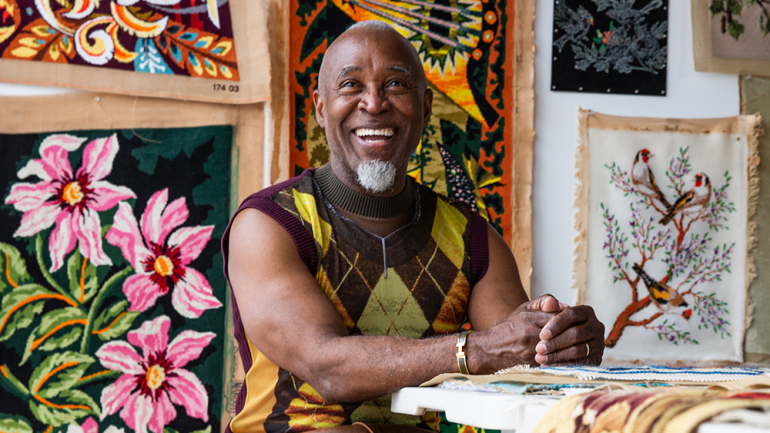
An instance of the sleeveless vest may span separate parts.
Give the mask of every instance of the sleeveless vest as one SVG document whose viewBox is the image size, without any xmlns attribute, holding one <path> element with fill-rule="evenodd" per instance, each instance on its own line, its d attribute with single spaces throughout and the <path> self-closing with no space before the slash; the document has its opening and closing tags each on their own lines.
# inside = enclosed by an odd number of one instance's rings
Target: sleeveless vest
<svg viewBox="0 0 770 433">
<path fill-rule="evenodd" d="M 400 240 L 386 247 L 387 278 L 384 271 L 382 244 L 329 210 L 316 183 L 311 169 L 292 179 L 249 196 L 241 205 L 233 217 L 246 208 L 256 209 L 273 218 L 291 235 L 302 259 L 340 315 L 350 335 L 395 335 L 418 338 L 457 332 L 465 317 L 472 286 L 484 276 L 488 263 L 487 222 L 463 203 L 451 201 L 418 184 L 420 217 Z M 437 430 L 440 419 L 435 413 L 427 413 L 421 417 L 391 413 L 389 395 L 365 402 L 332 404 L 327 402 L 311 385 L 267 359 L 246 336 L 235 297 L 232 296 L 234 332 L 247 376 L 236 401 L 236 415 L 226 430 L 235 433 L 306 431 L 327 428 L 355 422 L 404 424 Z M 229 225 L 222 239 L 225 275 L 227 275 Z"/>
</svg>

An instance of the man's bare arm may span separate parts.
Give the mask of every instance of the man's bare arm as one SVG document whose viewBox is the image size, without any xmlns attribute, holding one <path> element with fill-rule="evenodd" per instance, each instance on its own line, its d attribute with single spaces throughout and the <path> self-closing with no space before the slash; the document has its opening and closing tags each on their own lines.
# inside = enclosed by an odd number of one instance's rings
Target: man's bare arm
<svg viewBox="0 0 770 433">
<path fill-rule="evenodd" d="M 235 220 L 230 234 L 229 273 L 246 332 L 258 349 L 279 366 L 308 382 L 328 401 L 360 401 L 386 394 L 406 386 L 414 386 L 439 374 L 458 371 L 455 354 L 456 335 L 426 339 L 416 339 L 393 336 L 349 336 L 341 317 L 300 258 L 295 245 L 288 233 L 269 217 L 257 210 L 243 210 Z M 497 355 L 484 358 L 469 352 L 470 368 L 492 371 L 522 362 L 517 354 L 506 349 L 525 333 L 537 335 L 554 314 L 526 308 L 515 317 L 523 324 L 515 329 L 506 324 L 502 332 L 489 332 L 469 339 L 476 351 L 481 349 Z"/>
<path fill-rule="evenodd" d="M 523 289 L 514 256 L 503 238 L 488 224 L 489 256 L 489 266 L 486 274 L 474 288 L 469 303 L 468 316 L 474 330 L 483 331 L 468 337 L 469 352 L 468 356 L 469 370 L 475 374 L 494 373 L 493 368 L 504 360 L 519 359 L 518 363 L 534 365 L 541 364 L 586 363 L 597 364 L 601 363 L 604 347 L 604 327 L 597 319 L 591 307 L 585 306 L 569 307 L 549 295 L 545 295 L 528 303 L 526 294 Z M 532 316 L 519 314 L 521 309 L 537 309 L 557 315 L 542 329 L 537 329 L 537 324 L 527 321 Z M 486 342 L 498 340 L 511 341 L 504 334 L 514 334 L 518 337 L 511 345 L 502 347 L 488 346 Z M 590 353 L 586 347 L 587 343 L 590 348 Z"/>
</svg>

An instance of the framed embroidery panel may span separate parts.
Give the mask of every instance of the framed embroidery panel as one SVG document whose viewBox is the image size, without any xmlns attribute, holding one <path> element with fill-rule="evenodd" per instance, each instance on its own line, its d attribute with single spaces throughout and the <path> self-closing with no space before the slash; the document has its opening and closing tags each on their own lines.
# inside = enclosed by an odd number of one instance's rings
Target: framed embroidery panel
<svg viewBox="0 0 770 433">
<path fill-rule="evenodd" d="M 239 163 L 260 162 L 263 127 L 262 106 L 232 106 L 81 93 L 46 97 L 0 98 L 0 182 L 3 198 L 0 208 L 0 393 L 4 404 L 0 411 L 0 424 L 8 431 L 83 431 L 220 432 L 229 421 L 243 371 L 237 365 L 227 284 L 223 275 L 219 241 L 239 198 L 261 188 L 261 177 L 240 177 Z"/>
<path fill-rule="evenodd" d="M 748 75 L 770 76 L 770 4 L 765 1 L 727 0 L 692 0 L 693 43 L 695 67 L 696 71 Z"/>
<path fill-rule="evenodd" d="M 389 24 L 410 41 L 418 52 L 434 96 L 432 118 L 424 131 L 421 143 L 410 160 L 409 175 L 450 198 L 466 202 L 487 218 L 512 246 L 524 284 L 528 291 L 531 262 L 531 194 L 534 90 L 533 35 L 534 3 L 503 0 L 435 3 L 385 0 L 374 2 L 327 0 L 291 0 L 289 7 L 289 86 L 288 99 L 290 128 L 288 166 L 292 176 L 309 167 L 319 167 L 329 160 L 330 155 L 323 130 L 315 120 L 312 94 L 317 85 L 318 72 L 326 48 L 349 26 L 364 20 L 380 20 Z"/>
<path fill-rule="evenodd" d="M 262 0 L 144 0 L 140 1 L 98 0 L 57 1 L 45 0 L 0 0 L 0 80 L 13 83 L 68 87 L 91 91 L 215 102 L 240 103 L 265 102 L 270 98 L 270 74 L 269 35 L 266 30 L 265 8 Z"/>
<path fill-rule="evenodd" d="M 554 0 L 554 10 L 551 85 L 551 90 L 560 91 L 662 96 L 666 93 L 668 16 L 668 0 Z"/>
<path fill-rule="evenodd" d="M 759 116 L 750 116 L 716 119 L 662 119 L 618 117 L 580 110 L 580 141 L 577 155 L 576 228 L 579 232 L 573 276 L 579 303 L 594 306 L 598 318 L 606 325 L 605 359 L 612 362 L 685 363 L 743 362 L 744 332 L 749 319 L 747 289 L 754 274 L 753 260 L 748 250 L 754 241 L 754 224 L 749 221 L 757 206 Z"/>
</svg>

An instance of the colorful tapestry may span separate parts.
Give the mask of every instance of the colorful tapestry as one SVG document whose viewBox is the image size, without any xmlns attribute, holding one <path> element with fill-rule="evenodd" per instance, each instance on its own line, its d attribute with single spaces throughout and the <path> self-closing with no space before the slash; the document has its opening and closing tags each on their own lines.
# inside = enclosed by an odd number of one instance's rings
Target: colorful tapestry
<svg viewBox="0 0 770 433">
<path fill-rule="evenodd" d="M 269 72 L 257 67 L 266 65 L 266 41 L 247 37 L 265 38 L 263 16 L 251 14 L 254 19 L 247 23 L 234 15 L 245 12 L 247 2 L 222 0 L 74 0 L 0 0 L 0 79 L 5 81 L 60 85 L 119 92 L 200 99 L 241 101 L 268 98 Z M 236 25 L 251 26 L 262 30 L 262 34 L 246 29 L 237 29 Z M 253 64 L 254 53 L 263 57 L 258 64 Z M 203 81 L 190 81 L 189 77 L 208 79 Z M 263 83 L 254 88 L 261 74 Z M 72 64 L 86 67 L 72 69 Z"/>
<path fill-rule="evenodd" d="M 756 247 L 752 252 L 756 267 L 757 277 L 749 288 L 749 296 L 755 312 L 765 311 L 770 303 L 770 293 L 767 289 L 770 285 L 770 218 L 770 176 L 768 172 L 770 157 L 770 79 L 755 77 L 744 77 L 740 79 L 741 93 L 741 111 L 745 114 L 758 114 L 762 116 L 764 134 L 759 137 L 759 158 L 765 164 L 760 164 L 759 195 L 757 203 L 757 212 L 754 219 L 757 223 L 756 239 L 757 243 Z M 770 327 L 770 314 L 753 314 L 752 322 L 746 332 L 745 348 L 746 352 L 746 362 L 770 362 L 770 335 L 767 331 Z"/>
<path fill-rule="evenodd" d="M 0 363 L 3 406 L 0 410 L 0 430 L 17 432 L 108 431 L 166 432 L 220 431 L 223 395 L 225 301 L 226 291 L 218 242 L 229 219 L 230 164 L 233 129 L 230 125 L 192 128 L 120 130 L 90 130 L 55 133 L 0 135 L 0 184 L 4 193 L 0 210 L 0 295 Z"/>
<path fill-rule="evenodd" d="M 757 392 L 722 392 L 702 391 L 648 392 L 604 391 L 584 394 L 565 398 L 551 408 L 536 427 L 533 433 L 593 433 L 630 431 L 645 432 L 678 433 L 696 431 L 700 424 L 723 412 L 736 409 L 762 409 L 769 404 L 770 394 Z"/>
<path fill-rule="evenodd" d="M 667 42 L 668 24 L 667 0 L 554 0 L 554 7 L 551 89 L 561 91 L 652 95 L 661 96 L 666 94 Z"/>
<path fill-rule="evenodd" d="M 770 3 L 766 0 L 692 0 L 693 40 L 695 67 L 697 71 L 737 74 L 747 74 L 765 76 L 770 76 Z"/>
<path fill-rule="evenodd" d="M 763 375 L 770 370 L 753 367 L 733 367 L 711 368 L 683 367 L 649 366 L 621 367 L 605 367 L 570 366 L 566 367 L 542 367 L 538 370 L 544 373 L 559 376 L 570 376 L 584 380 L 644 381 L 667 382 L 723 382 L 740 380 L 752 376 Z"/>
<path fill-rule="evenodd" d="M 521 47 L 515 43 L 514 1 L 389 1 L 292 0 L 290 8 L 290 56 L 289 60 L 291 129 L 289 162 L 291 174 L 299 174 L 307 167 L 319 167 L 329 160 L 330 154 L 323 131 L 315 119 L 312 96 L 323 55 L 329 44 L 350 25 L 365 20 L 381 20 L 390 24 L 413 44 L 420 56 L 434 96 L 432 118 L 423 133 L 422 141 L 410 160 L 409 175 L 452 199 L 464 201 L 487 218 L 494 226 L 514 246 L 521 273 L 527 287 L 530 263 L 529 188 L 531 181 L 531 144 L 532 100 L 520 103 L 521 114 L 515 113 L 513 101 L 518 99 L 517 93 L 531 89 L 532 83 L 519 82 L 519 74 L 529 78 L 528 65 L 515 63 L 513 53 L 526 51 L 532 45 Z M 523 10 L 517 22 L 528 23 L 531 34 L 533 10 Z M 531 35 L 522 30 L 522 37 L 531 42 Z M 521 84 L 516 90 L 513 83 Z"/>
<path fill-rule="evenodd" d="M 752 243 L 753 225 L 748 222 L 756 207 L 758 172 L 757 140 L 759 121 L 757 115 L 718 119 L 651 119 L 618 117 L 580 111 L 580 142 L 577 159 L 579 185 L 575 203 L 578 208 L 576 227 L 580 234 L 574 271 L 574 285 L 579 288 L 578 301 L 593 306 L 599 319 L 606 324 L 605 360 L 634 361 L 656 363 L 742 361 L 747 299 L 746 289 L 753 276 L 753 264 L 748 252 Z"/>
</svg>

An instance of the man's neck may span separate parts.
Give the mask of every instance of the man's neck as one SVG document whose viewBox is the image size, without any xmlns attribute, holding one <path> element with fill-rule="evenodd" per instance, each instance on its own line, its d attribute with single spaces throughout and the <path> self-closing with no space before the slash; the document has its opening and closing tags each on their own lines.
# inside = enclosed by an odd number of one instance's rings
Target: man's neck
<svg viewBox="0 0 770 433">
<path fill-rule="evenodd" d="M 411 221 L 413 217 L 415 201 L 414 187 L 413 183 L 404 179 L 405 186 L 400 193 L 392 197 L 379 197 L 367 194 L 363 194 L 350 188 L 335 175 L 329 163 L 315 171 L 315 177 L 324 196 L 342 215 L 354 221 L 365 229 L 381 236 L 386 236 Z"/>
<path fill-rule="evenodd" d="M 396 172 L 391 186 L 384 190 L 376 193 L 368 190 L 358 182 L 358 175 L 355 169 L 351 168 L 339 163 L 335 164 L 333 161 L 327 164 L 336 177 L 341 182 L 348 188 L 361 194 L 369 196 L 385 198 L 393 197 L 398 195 L 403 191 L 407 184 L 406 167 L 396 168 Z"/>
</svg>

